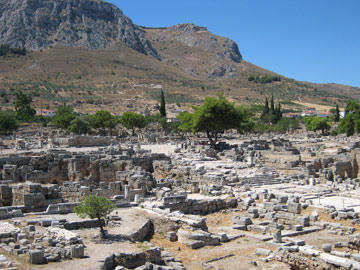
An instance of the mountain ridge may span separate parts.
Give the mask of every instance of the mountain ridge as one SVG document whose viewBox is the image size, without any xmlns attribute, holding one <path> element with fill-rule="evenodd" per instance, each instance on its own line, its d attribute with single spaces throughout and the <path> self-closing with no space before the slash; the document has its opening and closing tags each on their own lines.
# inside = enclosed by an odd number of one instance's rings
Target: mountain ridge
<svg viewBox="0 0 360 270">
<path fill-rule="evenodd" d="M 4 44 L 8 44 L 14 47 L 24 47 L 28 49 L 37 51 L 41 49 L 46 49 L 56 45 L 61 45 L 73 47 L 82 47 L 90 49 L 111 49 L 116 50 L 119 48 L 116 42 L 120 41 L 137 51 L 154 57 L 160 60 L 160 57 L 149 41 L 144 37 L 144 33 L 139 27 L 132 23 L 131 19 L 124 15 L 122 11 L 114 5 L 103 1 L 73 0 L 53 1 L 55 0 L 0 0 L 0 43 Z"/>
<path fill-rule="evenodd" d="M 61 1 L 47 0 L 0 0 L 0 43 L 9 43 L 13 46 L 26 46 L 30 50 L 27 56 L 5 56 L 0 63 L 0 101 L 5 107 L 12 102 L 12 89 L 20 88 L 32 95 L 35 102 L 39 105 L 48 103 L 50 107 L 57 106 L 63 102 L 70 102 L 81 111 L 87 111 L 103 104 L 109 104 L 111 111 L 133 110 L 132 103 L 143 108 L 142 104 L 153 104 L 157 99 L 154 86 L 160 87 L 179 104 L 193 101 L 198 102 L 205 96 L 212 95 L 222 91 L 226 97 L 237 103 L 262 103 L 266 96 L 274 95 L 276 99 L 304 102 L 316 102 L 333 106 L 338 103 L 344 105 L 349 98 L 360 98 L 360 88 L 295 81 L 245 61 L 237 44 L 231 39 L 213 34 L 204 27 L 191 24 L 179 24 L 167 27 L 155 27 L 137 26 L 114 5 L 102 1 L 80 0 L 65 0 Z M 261 83 L 248 80 L 252 76 L 279 76 L 282 80 Z M 18 30 L 24 24 L 26 17 L 31 23 L 26 28 Z M 45 20 L 49 18 L 50 26 L 39 28 Z M 12 14 L 16 14 L 9 26 L 6 19 Z M 72 10 L 73 18 L 66 12 Z M 30 14 L 24 14 L 25 10 L 31 10 Z M 22 36 L 23 31 L 30 32 Z M 19 26 L 13 27 L 19 21 Z"/>
</svg>

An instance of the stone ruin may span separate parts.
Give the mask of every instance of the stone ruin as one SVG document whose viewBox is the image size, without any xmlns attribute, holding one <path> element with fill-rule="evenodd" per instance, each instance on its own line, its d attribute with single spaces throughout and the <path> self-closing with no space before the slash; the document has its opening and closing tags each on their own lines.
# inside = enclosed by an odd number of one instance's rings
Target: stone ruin
<svg viewBox="0 0 360 270">
<path fill-rule="evenodd" d="M 358 213 L 354 208 L 325 205 L 320 209 L 335 222 L 322 221 L 316 211 L 310 214 L 305 212 L 318 201 L 350 192 L 347 196 L 354 198 L 359 187 L 359 143 L 354 139 L 294 135 L 290 138 L 283 136 L 270 137 L 261 135 L 250 140 L 237 136 L 238 143 L 222 143 L 219 151 L 213 150 L 200 139 L 193 138 L 189 141 L 173 141 L 174 149 L 170 155 L 153 153 L 142 149 L 139 143 L 122 143 L 111 137 L 75 137 L 49 140 L 40 146 L 45 148 L 41 151 L 12 154 L 0 157 L 1 174 L 0 179 L 0 219 L 13 221 L 4 226 L 4 233 L 0 233 L 1 247 L 7 254 L 28 254 L 31 265 L 83 257 L 86 247 L 73 230 L 98 227 L 97 221 L 70 221 L 63 219 L 52 219 L 50 215 L 63 215 L 72 213 L 75 206 L 88 194 L 110 198 L 119 207 L 131 207 L 140 205 L 141 209 L 176 224 L 175 229 L 167 232 L 165 237 L 168 241 L 181 243 L 190 249 L 221 245 L 245 236 L 250 236 L 273 245 L 276 250 L 256 249 L 258 256 L 265 256 L 264 262 L 278 261 L 297 269 L 327 269 L 333 267 L 341 267 L 345 269 L 360 269 L 358 256 L 353 253 L 354 247 L 359 249 L 355 226 L 360 225 Z M 185 269 L 181 263 L 156 247 L 152 247 L 142 252 L 134 253 L 115 253 L 103 259 L 100 269 L 158 269 L 159 264 L 166 269 Z M 305 241 L 297 237 L 325 230 L 332 235 L 355 236 L 354 240 L 341 244 L 349 250 L 343 255 L 331 244 L 324 245 L 321 250 L 307 245 Z M 229 228 L 233 233 L 216 233 L 209 231 L 205 216 L 217 212 L 234 213 L 231 220 L 232 224 Z M 146 221 L 134 234 L 121 238 L 133 241 L 143 241 L 155 224 Z M 18 138 L 18 149 L 39 149 L 23 138 Z M 45 218 L 33 221 L 25 218 L 32 212 Z M 86 147 L 97 145 L 90 150 L 76 151 L 67 147 Z M 46 227 L 46 233 L 39 233 L 34 226 Z M 349 221 L 353 226 L 338 225 L 337 221 Z M 143 141 L 155 141 L 152 137 L 148 140 L 144 136 Z M 18 217 L 28 221 L 17 222 Z M 212 264 L 211 259 L 203 265 Z M 116 217 L 111 222 L 116 225 Z"/>
</svg>

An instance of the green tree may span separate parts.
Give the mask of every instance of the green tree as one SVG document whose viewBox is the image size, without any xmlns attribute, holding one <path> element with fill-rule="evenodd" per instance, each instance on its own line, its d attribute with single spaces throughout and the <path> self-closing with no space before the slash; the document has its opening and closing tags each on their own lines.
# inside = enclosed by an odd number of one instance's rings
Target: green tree
<svg viewBox="0 0 360 270">
<path fill-rule="evenodd" d="M 180 119 L 180 124 L 178 128 L 180 130 L 185 133 L 188 132 L 192 132 L 193 126 L 192 118 L 192 114 L 188 112 L 180 112 L 176 117 L 179 121 Z"/>
<path fill-rule="evenodd" d="M 331 127 L 326 118 L 316 117 L 318 116 L 315 116 L 311 117 L 304 117 L 304 120 L 306 128 L 309 131 L 317 131 L 321 130 L 322 133 L 324 133 L 328 131 Z"/>
<path fill-rule="evenodd" d="M 146 122 L 144 117 L 142 114 L 138 114 L 133 112 L 124 112 L 120 118 L 120 122 L 122 126 L 128 129 L 132 129 L 132 136 L 136 135 L 135 134 L 135 128 L 143 128 L 146 126 Z"/>
<path fill-rule="evenodd" d="M 18 129 L 19 125 L 19 124 L 16 118 L 16 114 L 14 112 L 10 111 L 0 111 L 0 132 L 3 133 L 8 133 Z"/>
<path fill-rule="evenodd" d="M 266 98 L 265 101 L 264 107 L 260 118 L 263 119 L 269 112 L 270 111 L 269 106 L 268 98 Z"/>
<path fill-rule="evenodd" d="M 96 114 L 91 115 L 91 124 L 93 128 L 102 130 L 104 135 L 105 135 L 105 129 L 109 129 L 111 133 L 112 129 L 114 129 L 118 122 L 117 118 L 114 116 L 112 116 L 110 112 L 105 110 L 100 110 L 95 113 Z"/>
<path fill-rule="evenodd" d="M 249 119 L 243 114 L 245 111 L 239 108 L 235 108 L 234 104 L 229 102 L 226 98 L 221 95 L 220 94 L 218 98 L 206 97 L 204 102 L 202 106 L 196 108 L 194 112 L 191 116 L 187 113 L 180 115 L 178 119 L 182 121 L 180 128 L 184 131 L 190 130 L 193 132 L 205 132 L 209 140 L 212 147 L 216 149 L 216 145 L 218 140 L 218 135 L 222 132 L 229 129 L 238 129 L 240 132 L 245 125 L 241 126 L 243 122 Z"/>
<path fill-rule="evenodd" d="M 334 118 L 334 121 L 337 122 L 339 122 L 340 118 L 340 112 L 339 107 L 337 104 L 336 106 Z"/>
<path fill-rule="evenodd" d="M 274 114 L 275 108 L 273 95 L 272 94 L 270 105 L 270 111 L 273 115 Z"/>
<path fill-rule="evenodd" d="M 71 132 L 79 135 L 83 134 L 87 134 L 91 132 L 91 126 L 89 122 L 84 119 L 80 117 L 76 117 L 71 121 L 69 126 L 68 129 Z"/>
<path fill-rule="evenodd" d="M 161 117 L 167 118 L 166 117 L 166 110 L 165 99 L 164 95 L 163 90 L 161 90 L 160 103 L 160 107 L 159 109 Z"/>
<path fill-rule="evenodd" d="M 74 112 L 73 108 L 69 106 L 59 106 L 57 110 L 55 115 L 53 119 L 53 123 L 54 123 L 56 127 L 67 130 L 68 129 L 69 129 L 71 122 L 76 118 L 76 114 Z"/>
<path fill-rule="evenodd" d="M 300 124 L 298 120 L 296 119 L 292 119 L 284 117 L 285 118 L 282 118 L 273 126 L 272 131 L 279 132 L 287 132 L 291 130 L 298 129 L 300 126 Z"/>
<path fill-rule="evenodd" d="M 106 236 L 104 229 L 105 220 L 107 216 L 112 210 L 116 208 L 114 204 L 110 201 L 112 200 L 102 197 L 100 197 L 93 195 L 88 195 L 74 208 L 74 212 L 79 216 L 82 218 L 88 217 L 92 219 L 97 219 L 99 224 L 101 233 L 103 238 L 104 238 L 105 240 Z"/>
<path fill-rule="evenodd" d="M 31 107 L 32 100 L 31 96 L 28 95 L 24 93 L 20 90 L 15 91 L 15 97 L 14 106 L 16 113 L 16 118 L 21 121 L 27 121 L 32 120 L 36 113 L 36 110 Z"/>
<path fill-rule="evenodd" d="M 360 106 L 358 102 L 354 100 L 350 101 L 349 100 L 345 109 L 345 116 L 340 122 L 337 131 L 339 133 L 346 133 L 347 136 L 351 136 L 355 134 L 360 132 Z"/>
</svg>

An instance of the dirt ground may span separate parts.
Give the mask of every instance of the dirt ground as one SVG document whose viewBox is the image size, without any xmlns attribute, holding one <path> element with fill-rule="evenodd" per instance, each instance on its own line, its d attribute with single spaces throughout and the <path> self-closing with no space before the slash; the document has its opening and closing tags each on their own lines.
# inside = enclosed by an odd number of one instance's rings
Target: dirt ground
<svg viewBox="0 0 360 270">
<path fill-rule="evenodd" d="M 211 266 L 215 269 L 224 270 L 271 269 L 282 270 L 289 269 L 288 266 L 275 260 L 268 263 L 263 262 L 265 257 L 256 255 L 255 251 L 258 247 L 274 250 L 277 248 L 274 244 L 257 239 L 255 234 L 249 232 L 234 240 L 217 246 L 208 246 L 196 250 L 190 249 L 180 242 L 171 242 L 165 238 L 165 233 L 173 228 L 172 223 L 159 220 L 159 216 L 154 216 L 140 209 L 131 208 L 115 210 L 112 214 L 116 214 L 122 217 L 121 226 L 113 228 L 108 227 L 109 234 L 112 235 L 130 233 L 134 225 L 138 225 L 149 218 L 155 219 L 156 232 L 150 242 L 134 243 L 127 241 L 115 240 L 108 243 L 101 242 L 97 239 L 94 239 L 94 235 L 99 235 L 99 229 L 85 229 L 76 231 L 82 238 L 86 246 L 84 259 L 76 259 L 38 266 L 31 266 L 26 263 L 26 257 L 17 261 L 22 264 L 18 269 L 25 270 L 43 269 L 46 270 L 61 270 L 65 269 L 80 270 L 93 270 L 98 269 L 99 262 L 107 256 L 115 253 L 143 251 L 153 245 L 160 247 L 162 250 L 169 251 L 174 258 L 181 260 L 185 267 L 189 270 L 203 270 L 207 266 Z M 245 214 L 239 210 L 227 210 L 205 216 L 207 220 L 209 232 L 216 233 L 224 232 L 228 235 L 238 235 L 244 232 L 232 229 L 232 216 Z M 327 243 L 333 244 L 337 242 L 346 241 L 349 237 L 345 235 L 342 236 L 331 234 L 326 230 L 300 236 L 297 238 L 305 240 L 306 244 L 314 246 L 317 249 L 321 250 L 322 244 Z M 327 215 L 318 210 L 321 220 L 337 223 Z M 311 207 L 303 211 L 303 214 L 309 214 L 316 209 Z M 351 226 L 350 221 L 340 221 L 344 225 Z M 65 215 L 65 219 L 78 218 L 70 215 Z M 219 260 L 204 264 L 208 260 L 218 259 Z M 38 230 L 43 232 L 44 228 L 39 227 Z M 356 227 L 357 231 L 360 229 L 357 225 Z"/>
</svg>

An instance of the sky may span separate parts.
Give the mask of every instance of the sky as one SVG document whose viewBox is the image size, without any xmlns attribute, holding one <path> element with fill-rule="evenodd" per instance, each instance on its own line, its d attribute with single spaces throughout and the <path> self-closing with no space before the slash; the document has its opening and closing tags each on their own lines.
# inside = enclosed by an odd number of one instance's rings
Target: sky
<svg viewBox="0 0 360 270">
<path fill-rule="evenodd" d="M 360 0 L 216 0 L 183 0 L 179 1 L 169 0 L 132 0 L 128 1 L 116 0 L 109 1 L 118 6 L 136 25 L 151 27 L 165 27 L 182 23 L 193 23 L 200 26 L 205 26 L 213 34 L 230 38 L 238 44 L 243 59 L 256 65 L 296 80 L 320 83 L 337 83 L 360 87 Z"/>
</svg>

